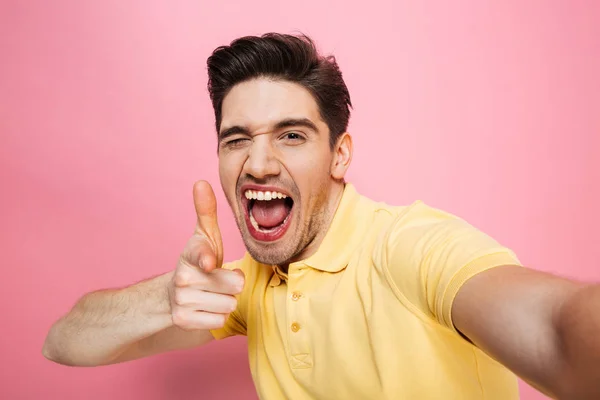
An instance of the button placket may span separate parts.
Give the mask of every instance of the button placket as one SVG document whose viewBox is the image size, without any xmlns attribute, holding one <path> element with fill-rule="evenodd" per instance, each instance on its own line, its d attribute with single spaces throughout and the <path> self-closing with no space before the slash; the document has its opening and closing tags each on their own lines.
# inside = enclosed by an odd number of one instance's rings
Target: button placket
<svg viewBox="0 0 600 400">
<path fill-rule="evenodd" d="M 309 342 L 309 326 L 307 326 L 308 320 L 308 306 L 306 302 L 305 293 L 301 290 L 302 284 L 302 278 L 307 271 L 299 271 L 297 267 L 289 271 L 288 280 L 287 308 L 288 320 L 288 347 L 290 352 L 289 357 L 291 368 L 308 368 L 312 367 L 312 357 L 310 353 Z"/>
</svg>

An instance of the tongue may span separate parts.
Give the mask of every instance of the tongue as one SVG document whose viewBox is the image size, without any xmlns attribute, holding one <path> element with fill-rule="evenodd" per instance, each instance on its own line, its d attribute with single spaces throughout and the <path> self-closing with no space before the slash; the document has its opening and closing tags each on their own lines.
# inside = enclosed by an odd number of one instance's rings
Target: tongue
<svg viewBox="0 0 600 400">
<path fill-rule="evenodd" d="M 254 218 L 259 225 L 264 228 L 272 228 L 279 225 L 284 221 L 288 214 L 289 210 L 285 203 L 285 199 L 275 199 L 277 200 L 263 201 L 255 201 L 251 211 Z"/>
</svg>

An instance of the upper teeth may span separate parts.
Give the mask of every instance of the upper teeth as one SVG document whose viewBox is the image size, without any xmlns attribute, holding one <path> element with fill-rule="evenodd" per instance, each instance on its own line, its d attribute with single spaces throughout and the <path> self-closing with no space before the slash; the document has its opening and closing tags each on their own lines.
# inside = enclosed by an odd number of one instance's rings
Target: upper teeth
<svg viewBox="0 0 600 400">
<path fill-rule="evenodd" d="M 279 192 L 273 191 L 258 191 L 248 190 L 244 192 L 247 199 L 260 200 L 268 200 L 285 198 L 288 196 L 284 194 Z"/>
</svg>

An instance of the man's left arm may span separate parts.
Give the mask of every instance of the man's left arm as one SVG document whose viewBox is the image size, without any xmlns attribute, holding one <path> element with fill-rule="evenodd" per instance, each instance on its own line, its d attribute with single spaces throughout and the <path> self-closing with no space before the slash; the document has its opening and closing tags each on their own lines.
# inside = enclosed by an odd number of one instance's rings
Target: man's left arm
<svg viewBox="0 0 600 400">
<path fill-rule="evenodd" d="M 456 329 L 485 352 L 537 389 L 555 398 L 564 399 L 600 399 L 600 286 L 583 284 L 520 266 L 498 266 L 480 273 L 466 281 L 459 290 L 452 304 L 451 317 Z"/>
</svg>

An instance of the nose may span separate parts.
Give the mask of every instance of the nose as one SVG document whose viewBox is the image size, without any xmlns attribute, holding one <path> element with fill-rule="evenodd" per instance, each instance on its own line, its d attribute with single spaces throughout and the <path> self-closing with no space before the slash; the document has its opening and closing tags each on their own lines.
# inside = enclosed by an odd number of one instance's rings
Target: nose
<svg viewBox="0 0 600 400">
<path fill-rule="evenodd" d="M 273 176 L 279 175 L 280 171 L 280 166 L 279 162 L 275 156 L 274 151 L 268 138 L 269 134 L 264 137 L 255 137 L 249 150 L 248 157 L 244 166 L 244 172 L 249 175 L 253 176 L 255 179 L 260 180 Z"/>
</svg>

